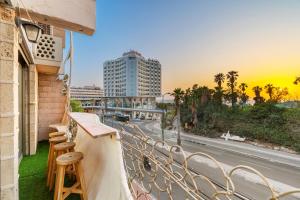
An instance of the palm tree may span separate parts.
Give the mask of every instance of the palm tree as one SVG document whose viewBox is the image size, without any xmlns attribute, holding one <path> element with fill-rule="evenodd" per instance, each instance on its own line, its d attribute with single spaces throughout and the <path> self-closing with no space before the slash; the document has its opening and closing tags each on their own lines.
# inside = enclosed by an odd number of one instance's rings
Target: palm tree
<svg viewBox="0 0 300 200">
<path fill-rule="evenodd" d="M 215 87 L 215 91 L 216 91 L 214 95 L 214 98 L 218 105 L 221 105 L 222 103 L 223 92 L 222 85 L 224 83 L 225 79 L 225 75 L 223 73 L 219 73 L 214 76 L 214 81 L 217 85 L 217 87 Z"/>
<path fill-rule="evenodd" d="M 249 86 L 245 83 L 241 83 L 239 86 L 239 89 L 243 92 L 245 92 L 248 87 Z"/>
<path fill-rule="evenodd" d="M 221 88 L 222 88 L 222 83 L 224 83 L 225 79 L 225 75 L 223 73 L 219 73 L 215 75 L 214 78 L 215 83 L 217 83 L 218 87 Z"/>
<path fill-rule="evenodd" d="M 175 88 L 173 92 L 171 93 L 172 94 L 170 95 L 174 97 L 175 109 L 175 114 L 177 117 L 177 143 L 180 147 L 181 145 L 180 128 L 180 106 L 182 99 L 184 95 L 184 91 L 180 88 Z"/>
<path fill-rule="evenodd" d="M 226 75 L 227 81 L 227 85 L 229 89 L 229 91 L 228 96 L 231 101 L 232 107 L 234 107 L 237 101 L 237 94 L 235 90 L 236 90 L 235 88 L 237 84 L 237 81 L 236 83 L 238 76 L 239 76 L 237 71 L 229 71 Z"/>
<path fill-rule="evenodd" d="M 253 98 L 255 102 L 255 104 L 263 103 L 264 102 L 264 98 L 262 97 L 260 93 L 262 92 L 262 88 L 258 86 L 256 86 L 251 89 L 254 91 L 255 95 L 255 97 Z"/>
<path fill-rule="evenodd" d="M 192 92 L 190 88 L 187 88 L 185 91 L 185 93 L 183 99 L 184 103 L 188 105 L 190 97 Z"/>
<path fill-rule="evenodd" d="M 196 126 L 198 122 L 197 115 L 197 102 L 199 98 L 197 97 L 199 96 L 198 91 L 198 85 L 196 84 L 194 85 L 193 85 L 190 97 L 191 100 L 190 105 L 191 105 L 192 119 L 193 126 Z"/>
<path fill-rule="evenodd" d="M 243 104 L 243 107 L 245 105 L 249 97 L 246 93 L 246 90 L 248 86 L 246 83 L 241 83 L 239 86 L 240 91 L 241 89 L 241 100 Z"/>
<path fill-rule="evenodd" d="M 273 96 L 275 87 L 274 88 L 273 84 L 268 84 L 264 86 L 264 88 L 266 92 L 269 96 L 269 101 L 272 101 L 273 100 Z"/>
<path fill-rule="evenodd" d="M 204 87 L 200 87 L 198 88 L 200 96 L 200 105 L 205 105 L 211 98 L 211 94 L 212 96 L 211 90 L 206 86 L 202 86 Z"/>
<path fill-rule="evenodd" d="M 294 83 L 296 86 L 299 82 L 300 84 L 300 76 L 296 77 L 296 78 L 294 82 Z"/>
</svg>

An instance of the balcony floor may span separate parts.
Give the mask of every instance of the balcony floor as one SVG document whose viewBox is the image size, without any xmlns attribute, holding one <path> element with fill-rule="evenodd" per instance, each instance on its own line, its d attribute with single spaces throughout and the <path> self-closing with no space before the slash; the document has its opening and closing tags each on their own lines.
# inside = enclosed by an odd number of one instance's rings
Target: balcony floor
<svg viewBox="0 0 300 200">
<path fill-rule="evenodd" d="M 25 156 L 22 160 L 19 169 L 20 178 L 19 179 L 19 194 L 20 200 L 53 200 L 53 192 L 49 192 L 48 186 L 47 188 L 46 183 L 46 172 L 48 152 L 49 145 L 47 141 L 39 143 L 36 155 L 32 156 Z M 80 199 L 78 195 L 71 195 L 66 199 L 71 200 L 78 200 Z"/>
</svg>

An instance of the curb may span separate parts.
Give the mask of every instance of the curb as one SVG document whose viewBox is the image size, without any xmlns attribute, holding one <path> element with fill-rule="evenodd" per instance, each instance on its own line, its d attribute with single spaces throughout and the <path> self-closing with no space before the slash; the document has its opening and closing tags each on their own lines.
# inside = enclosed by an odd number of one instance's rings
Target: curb
<svg viewBox="0 0 300 200">
<path fill-rule="evenodd" d="M 193 140 L 184 138 L 185 136 L 184 137 L 183 135 L 182 140 L 189 142 L 206 146 L 211 146 L 209 147 L 217 148 L 217 149 L 225 151 L 230 152 L 241 155 L 257 159 L 267 161 L 278 164 L 286 166 L 296 168 L 294 169 L 300 170 L 300 166 L 291 164 L 284 163 L 277 160 L 269 159 L 268 159 L 264 157 L 251 154 L 247 153 L 245 153 L 237 151 L 231 149 L 218 147 L 210 144 L 205 143 L 198 141 Z"/>
<path fill-rule="evenodd" d="M 300 165 L 297 165 L 285 163 L 278 160 L 270 159 L 266 158 L 268 157 L 259 156 L 252 154 L 247 153 L 234 150 L 228 148 L 224 148 L 220 147 L 204 142 L 198 141 L 200 140 L 191 139 L 187 138 L 190 136 L 183 135 L 181 136 L 183 141 L 189 142 L 202 145 L 209 146 L 221 150 L 237 154 L 245 156 L 252 158 L 259 159 L 259 160 L 268 161 L 274 163 L 279 164 L 283 166 L 291 167 L 295 169 L 300 170 Z M 145 126 L 145 130 L 146 129 L 149 131 L 153 131 L 152 130 L 148 130 L 150 129 L 149 128 Z"/>
</svg>

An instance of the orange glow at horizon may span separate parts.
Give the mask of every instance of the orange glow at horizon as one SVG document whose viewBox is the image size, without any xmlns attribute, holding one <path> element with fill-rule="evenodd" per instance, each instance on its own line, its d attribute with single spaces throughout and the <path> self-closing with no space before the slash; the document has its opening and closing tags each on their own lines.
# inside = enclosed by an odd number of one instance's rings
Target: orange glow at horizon
<svg viewBox="0 0 300 200">
<path fill-rule="evenodd" d="M 287 68 L 284 70 L 274 73 L 266 75 L 268 72 L 264 72 L 259 75 L 251 74 L 245 75 L 239 72 L 239 76 L 237 82 L 237 86 L 244 81 L 248 86 L 246 93 L 252 98 L 254 97 L 254 93 L 252 89 L 253 87 L 258 86 L 262 87 L 263 90 L 261 94 L 266 98 L 268 97 L 265 91 L 264 86 L 268 84 L 273 84 L 274 87 L 287 88 L 289 93 L 286 99 L 291 100 L 300 100 L 300 85 L 295 85 L 293 82 L 295 81 L 296 77 L 300 75 L 300 66 L 298 72 L 297 70 L 289 71 L 292 68 Z M 193 84 L 197 84 L 200 86 L 206 86 L 213 89 L 216 85 L 213 80 L 216 73 L 210 75 L 199 78 L 198 80 L 191 77 L 177 82 L 176 83 L 166 84 L 162 92 L 169 92 L 173 90 L 178 87 L 184 90 L 188 88 L 192 88 Z M 227 87 L 226 82 L 226 78 L 223 84 L 223 88 L 226 89 Z M 221 72 L 225 74 L 227 73 Z"/>
<path fill-rule="evenodd" d="M 247 94 L 252 98 L 254 95 L 252 88 L 257 85 L 263 88 L 267 84 L 272 83 L 275 87 L 288 88 L 289 94 L 285 99 L 294 100 L 300 100 L 300 85 L 292 84 L 299 75 L 300 77 L 300 46 L 290 42 L 283 43 L 282 40 L 277 38 L 273 41 L 281 41 L 273 44 L 264 46 L 260 44 L 253 44 L 247 43 L 247 45 L 234 50 L 234 58 L 228 48 L 223 54 L 212 57 L 204 58 L 200 61 L 194 62 L 192 61 L 197 60 L 197 54 L 200 58 L 201 53 L 194 52 L 193 58 L 183 58 L 177 63 L 172 63 L 173 67 L 173 71 L 171 75 L 163 72 L 163 91 L 173 91 L 174 88 L 179 87 L 183 89 L 190 88 L 195 84 L 202 86 L 204 85 L 213 88 L 217 85 L 214 82 L 214 75 L 218 73 L 226 74 L 230 70 L 238 71 L 239 76 L 237 81 L 238 85 L 243 82 L 248 85 Z M 265 97 L 267 97 L 264 88 L 262 94 Z M 226 79 L 222 87 L 226 88 Z M 300 39 L 296 42 L 300 44 Z M 185 66 L 183 71 L 181 66 Z M 168 69 L 164 71 L 170 71 Z"/>
</svg>

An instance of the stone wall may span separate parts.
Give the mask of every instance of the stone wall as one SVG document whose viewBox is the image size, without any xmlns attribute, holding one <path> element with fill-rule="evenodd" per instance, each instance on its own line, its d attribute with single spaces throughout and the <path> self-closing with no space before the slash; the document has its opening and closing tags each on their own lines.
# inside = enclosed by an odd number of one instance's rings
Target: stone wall
<svg viewBox="0 0 300 200">
<path fill-rule="evenodd" d="M 19 114 L 18 105 L 18 36 L 14 18 L 15 20 L 15 11 L 12 9 L 0 3 L 0 200 L 14 200 L 18 199 L 18 128 L 19 122 L 18 118 Z"/>
<path fill-rule="evenodd" d="M 36 153 L 38 137 L 38 73 L 35 65 L 30 65 L 29 68 L 29 94 L 29 117 L 30 115 L 29 124 L 29 137 L 30 139 L 29 154 L 32 155 Z"/>
<path fill-rule="evenodd" d="M 55 130 L 50 129 L 49 126 L 51 124 L 60 123 L 63 117 L 65 109 L 66 96 L 61 95 L 61 91 L 63 86 L 63 82 L 57 79 L 57 75 L 53 75 L 41 74 L 39 72 L 38 79 L 38 113 L 39 117 L 38 122 L 38 141 L 44 140 L 48 140 L 48 133 Z"/>
</svg>

